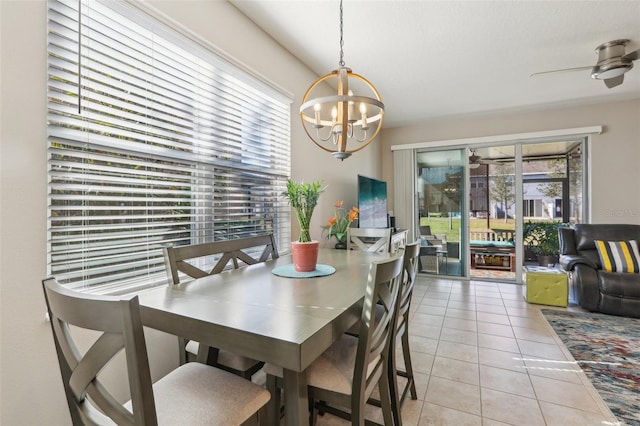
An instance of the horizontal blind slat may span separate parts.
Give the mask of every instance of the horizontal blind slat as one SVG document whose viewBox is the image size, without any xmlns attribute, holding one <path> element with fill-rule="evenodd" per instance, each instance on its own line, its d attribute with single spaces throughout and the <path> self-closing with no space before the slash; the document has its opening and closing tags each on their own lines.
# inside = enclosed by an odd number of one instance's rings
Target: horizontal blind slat
<svg viewBox="0 0 640 426">
<path fill-rule="evenodd" d="M 274 233 L 280 247 L 289 241 L 290 208 L 281 195 L 290 172 L 290 102 L 247 75 L 152 20 L 124 2 L 83 2 L 82 53 L 80 64 L 82 113 L 78 115 L 78 43 L 77 2 L 70 0 L 48 0 L 48 124 L 49 179 L 48 236 L 50 272 L 69 287 L 97 293 L 123 294 L 166 282 L 161 247 Z"/>
</svg>

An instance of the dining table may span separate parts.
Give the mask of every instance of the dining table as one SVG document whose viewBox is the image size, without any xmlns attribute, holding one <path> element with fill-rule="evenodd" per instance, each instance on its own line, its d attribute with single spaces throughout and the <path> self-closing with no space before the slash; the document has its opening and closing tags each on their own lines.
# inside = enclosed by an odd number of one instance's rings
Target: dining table
<svg viewBox="0 0 640 426">
<path fill-rule="evenodd" d="M 152 328 L 282 367 L 285 411 L 285 425 L 308 425 L 308 412 L 306 368 L 360 318 L 371 262 L 389 258 L 390 254 L 322 248 L 319 252 L 318 262 L 324 272 L 336 268 L 330 275 L 303 278 L 277 275 L 273 272 L 288 268 L 293 263 L 290 255 L 178 284 L 155 288 L 139 295 L 143 324 Z"/>
</svg>

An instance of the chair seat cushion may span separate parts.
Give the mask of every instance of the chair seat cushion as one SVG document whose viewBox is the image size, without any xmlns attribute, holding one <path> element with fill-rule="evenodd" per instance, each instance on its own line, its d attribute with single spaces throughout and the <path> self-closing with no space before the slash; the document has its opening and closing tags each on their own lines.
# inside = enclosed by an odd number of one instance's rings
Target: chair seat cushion
<svg viewBox="0 0 640 426">
<path fill-rule="evenodd" d="M 344 334 L 335 342 L 318 358 L 307 368 L 307 377 L 308 385 L 315 387 L 329 390 L 347 395 L 352 394 L 352 382 L 358 343 L 358 338 L 347 334 Z M 278 377 L 283 377 L 282 368 L 268 363 L 263 367 L 266 374 Z"/>
<path fill-rule="evenodd" d="M 353 376 L 358 343 L 358 338 L 350 335 L 345 334 L 335 342 L 315 361 L 311 365 L 307 370 L 307 379 L 310 386 L 333 391 L 346 395 L 351 395 L 352 391 Z"/>
<path fill-rule="evenodd" d="M 248 419 L 270 400 L 270 395 L 267 390 L 247 380 L 217 368 L 198 363 L 186 363 L 168 374 L 153 385 L 155 403 L 159 425 L 219 425 L 224 426 L 241 424 Z M 129 401 L 126 405 L 131 410 Z"/>
</svg>

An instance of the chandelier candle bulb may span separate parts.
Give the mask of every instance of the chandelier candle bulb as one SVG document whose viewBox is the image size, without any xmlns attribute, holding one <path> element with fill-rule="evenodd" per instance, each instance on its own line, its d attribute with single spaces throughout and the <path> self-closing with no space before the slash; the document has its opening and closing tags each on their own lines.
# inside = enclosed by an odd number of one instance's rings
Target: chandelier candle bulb
<svg viewBox="0 0 640 426">
<path fill-rule="evenodd" d="M 357 120 L 354 119 L 354 103 L 352 100 L 348 100 L 348 121 L 349 123 L 353 123 Z M 353 97 L 353 92 L 349 89 L 348 94 L 349 98 Z"/>
<path fill-rule="evenodd" d="M 366 111 L 367 113 L 366 105 L 363 103 L 361 103 L 360 106 L 361 118 L 361 122 L 362 130 L 366 131 L 369 128 L 367 124 L 367 116 Z"/>
<path fill-rule="evenodd" d="M 315 117 L 316 123 L 315 127 L 318 128 L 322 128 L 323 126 L 321 123 L 320 116 L 321 104 L 318 103 L 314 105 Z"/>
</svg>

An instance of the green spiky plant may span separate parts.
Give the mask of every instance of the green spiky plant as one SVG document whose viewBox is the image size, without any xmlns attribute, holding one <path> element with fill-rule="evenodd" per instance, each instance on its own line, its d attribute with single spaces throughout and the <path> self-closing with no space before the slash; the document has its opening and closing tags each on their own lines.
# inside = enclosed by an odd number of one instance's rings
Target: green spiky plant
<svg viewBox="0 0 640 426">
<path fill-rule="evenodd" d="M 311 238 L 309 230 L 312 214 L 318 202 L 319 196 L 324 190 L 321 180 L 310 183 L 300 182 L 298 183 L 288 179 L 287 186 L 287 190 L 281 194 L 288 199 L 289 203 L 295 210 L 300 228 L 300 234 L 298 242 L 310 242 Z"/>
</svg>

